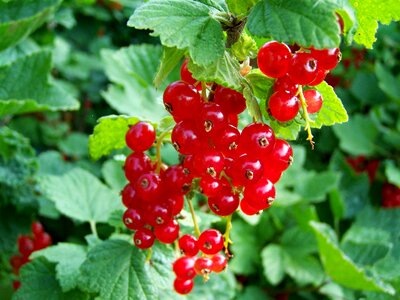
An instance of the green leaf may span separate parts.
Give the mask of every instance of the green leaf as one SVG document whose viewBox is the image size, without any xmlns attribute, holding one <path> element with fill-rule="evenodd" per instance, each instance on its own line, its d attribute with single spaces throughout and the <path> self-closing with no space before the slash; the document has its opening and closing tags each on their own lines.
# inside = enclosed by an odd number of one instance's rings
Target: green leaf
<svg viewBox="0 0 400 300">
<path fill-rule="evenodd" d="M 283 139 L 288 140 L 296 140 L 301 129 L 301 125 L 295 122 L 291 122 L 281 123 L 274 120 L 270 120 L 270 125 L 274 131 L 276 136 Z"/>
<path fill-rule="evenodd" d="M 371 48 L 376 39 L 375 34 L 378 28 L 378 21 L 383 24 L 388 24 L 392 21 L 396 21 L 400 20 L 400 12 L 399 5 L 397 0 L 388 0 L 384 1 L 374 0 L 349 0 L 355 10 L 356 15 L 359 25 L 354 38 L 357 43 L 365 45 L 367 48 Z"/>
<path fill-rule="evenodd" d="M 262 250 L 261 255 L 264 273 L 265 278 L 273 285 L 277 285 L 281 282 L 284 277 L 285 272 L 284 271 L 284 251 L 280 245 L 270 244 Z"/>
<path fill-rule="evenodd" d="M 158 291 L 168 288 L 171 289 L 173 277 L 170 265 L 174 259 L 173 251 L 165 246 L 153 247 L 152 264 L 146 263 L 145 261 L 147 253 L 127 242 L 122 240 L 107 240 L 93 247 L 89 252 L 86 260 L 81 267 L 81 288 L 85 291 L 92 293 L 99 293 L 102 300 L 123 299 L 158 299 Z"/>
<path fill-rule="evenodd" d="M 28 1 L 20 0 L 15 0 L 10 2 L 0 2 L 0 11 L 2 12 L 0 18 L 0 36 L 2 37 L 0 43 L 0 51 L 17 44 L 20 41 L 25 38 L 43 24 L 54 11 L 55 9 L 61 2 L 60 0 Z"/>
<path fill-rule="evenodd" d="M 259 103 L 257 99 L 254 95 L 250 86 L 246 86 L 243 91 L 243 95 L 246 100 L 246 106 L 248 110 L 249 115 L 255 120 L 259 122 L 263 120 L 261 111 Z"/>
<path fill-rule="evenodd" d="M 84 246 L 74 244 L 66 243 L 60 243 L 55 246 L 49 247 L 40 251 L 34 252 L 32 255 L 33 258 L 40 257 L 45 257 L 49 261 L 56 264 L 56 276 L 59 281 L 61 287 L 64 293 L 78 287 L 80 271 L 78 270 L 86 258 L 86 250 Z"/>
<path fill-rule="evenodd" d="M 187 297 L 187 299 L 192 300 L 205 299 L 203 300 L 225 299 L 227 300 L 236 299 L 236 281 L 234 276 L 231 271 L 227 270 L 228 271 L 218 274 L 211 274 L 209 282 L 204 282 L 204 279 L 200 276 L 196 276 L 194 285 L 195 285 L 193 290 Z M 169 286 L 168 289 L 172 289 Z M 175 293 L 175 291 L 172 292 Z"/>
<path fill-rule="evenodd" d="M 289 252 L 297 254 L 301 256 L 306 256 L 310 254 L 316 253 L 318 249 L 317 244 L 315 237 L 313 233 L 309 228 L 305 229 L 297 226 L 290 228 L 286 229 L 283 234 L 281 240 L 281 244 L 284 249 Z"/>
<path fill-rule="evenodd" d="M 63 293 L 56 277 L 55 265 L 49 262 L 44 258 L 38 258 L 21 268 L 20 275 L 21 286 L 13 296 L 13 300 L 41 300 L 45 299 L 64 300 L 89 299 L 89 295 L 86 295 L 80 291 L 74 290 L 67 293 Z"/>
<path fill-rule="evenodd" d="M 224 55 L 211 64 L 204 66 L 198 65 L 190 60 L 188 64 L 188 68 L 192 73 L 193 77 L 200 81 L 209 82 L 216 82 L 216 83 L 235 90 L 242 90 L 241 84 L 242 78 L 240 74 L 240 64 L 229 52 L 225 51 Z"/>
<path fill-rule="evenodd" d="M 325 270 L 330 277 L 336 282 L 346 287 L 363 290 L 372 291 L 379 291 L 391 294 L 395 294 L 393 287 L 376 278 L 373 278 L 367 275 L 365 271 L 356 266 L 349 257 L 346 256 L 338 246 L 336 235 L 328 225 L 312 221 L 310 224 L 314 230 L 318 242 L 321 259 Z"/>
<path fill-rule="evenodd" d="M 88 172 L 78 168 L 76 168 L 61 176 L 49 176 L 42 181 L 42 187 L 45 194 L 49 199 L 53 201 L 60 212 L 69 217 L 80 221 L 93 222 L 107 222 L 111 212 L 121 206 L 121 203 L 117 193 L 111 190 L 99 181 L 95 176 Z"/>
<path fill-rule="evenodd" d="M 238 41 L 232 45 L 231 50 L 233 55 L 241 61 L 245 61 L 248 58 L 256 58 L 258 53 L 258 49 L 256 41 L 249 35 L 245 32 L 240 35 L 240 36 Z"/>
<path fill-rule="evenodd" d="M 128 26 L 134 27 L 138 29 L 150 29 L 154 31 L 154 35 L 159 36 L 163 45 L 169 47 L 174 47 L 184 50 L 188 50 L 190 56 L 196 65 L 206 66 L 217 61 L 224 54 L 224 38 L 221 24 L 211 16 L 219 12 L 216 7 L 207 5 L 210 1 L 197 2 L 192 0 L 154 0 L 141 5 L 129 19 Z"/>
<path fill-rule="evenodd" d="M 313 0 L 305 0 L 301 1 L 293 0 L 262 0 L 253 8 L 248 18 L 248 28 L 251 33 L 258 36 L 271 38 L 289 44 L 297 44 L 304 47 L 314 47 L 319 49 L 326 48 L 334 48 L 339 46 L 340 42 L 340 29 L 335 14 L 334 14 L 336 7 L 325 2 L 316 2 Z"/>
<path fill-rule="evenodd" d="M 239 1 L 235 0 L 228 0 L 226 1 L 230 11 L 235 14 L 238 15 L 247 15 L 248 11 L 260 0 L 243 0 Z"/>
<path fill-rule="evenodd" d="M 118 192 L 120 192 L 124 187 L 127 183 L 127 180 L 124 173 L 123 169 L 124 161 L 120 160 L 111 159 L 106 161 L 103 165 L 101 170 L 103 177 L 108 185 L 110 187 L 114 190 Z"/>
<path fill-rule="evenodd" d="M 298 285 L 303 285 L 312 284 L 316 286 L 320 285 L 324 279 L 324 273 L 320 263 L 315 257 L 311 256 L 303 256 L 293 253 L 285 252 L 284 260 L 285 270 L 287 274 L 295 280 Z"/>
<path fill-rule="evenodd" d="M 154 78 L 153 82 L 156 88 L 159 88 L 161 84 L 168 76 L 172 71 L 180 62 L 184 56 L 184 51 L 176 48 L 174 47 L 163 47 L 163 51 L 160 64 L 159 65 L 157 72 Z"/>
<path fill-rule="evenodd" d="M 38 174 L 39 176 L 48 175 L 61 175 L 69 171 L 73 168 L 73 166 L 65 161 L 63 158 L 62 154 L 56 151 L 45 151 L 47 152 L 42 152 L 38 157 L 39 167 Z"/>
<path fill-rule="evenodd" d="M 17 249 L 16 242 L 19 235 L 24 232 L 28 232 L 30 229 L 30 221 L 28 217 L 23 214 L 17 213 L 16 209 L 11 206 L 6 207 L 8 208 L 1 207 L 0 212 L 0 253 L 9 255 L 11 256 Z"/>
<path fill-rule="evenodd" d="M 162 103 L 162 88 L 158 90 L 153 86 L 153 80 L 157 72 L 157 67 L 161 58 L 161 47 L 157 45 L 150 45 L 142 44 L 119 49 L 117 51 L 105 49 L 101 51 L 101 55 L 106 74 L 112 83 L 102 95 L 111 107 L 121 114 L 135 116 L 141 119 L 149 120 L 157 122 L 158 120 L 167 115 Z M 173 74 L 169 75 L 166 81 L 174 81 L 171 79 L 178 79 Z"/>
<path fill-rule="evenodd" d="M 80 133 L 76 132 L 77 133 L 72 133 L 69 135 L 64 139 L 60 141 L 59 145 L 58 145 L 61 151 L 65 154 L 72 157 L 83 157 L 88 155 L 88 136 L 85 134 Z"/>
<path fill-rule="evenodd" d="M 103 117 L 98 120 L 98 124 L 94 128 L 93 134 L 89 138 L 89 152 L 91 157 L 96 160 L 105 155 L 111 154 L 112 150 L 121 149 L 126 145 L 125 140 L 125 135 L 129 128 L 129 125 L 133 125 L 139 121 L 138 117 L 133 117 L 110 115 L 112 116 Z"/>
<path fill-rule="evenodd" d="M 381 89 L 383 91 L 390 97 L 394 99 L 399 101 L 400 99 L 400 80 L 397 78 L 385 68 L 382 64 L 376 62 L 375 67 L 375 73 L 377 77 L 379 82 L 379 86 Z"/>
<path fill-rule="evenodd" d="M 273 299 L 269 297 L 264 291 L 261 287 L 253 285 L 249 285 L 251 286 L 246 286 L 241 294 L 238 295 L 237 300 L 250 300 L 259 299 L 269 300 Z"/>
<path fill-rule="evenodd" d="M 339 139 L 341 149 L 342 149 L 348 153 L 356 156 L 361 155 L 371 156 L 375 153 L 376 147 L 376 141 L 379 133 L 373 121 L 367 116 L 358 115 L 354 115 L 348 123 L 333 127 L 334 132 Z"/>
<path fill-rule="evenodd" d="M 394 162 L 392 161 L 386 161 L 385 166 L 385 174 L 389 182 L 397 186 L 398 187 L 400 187 L 400 168 L 396 166 Z"/>
<path fill-rule="evenodd" d="M 0 94 L 0 116 L 40 111 L 74 110 L 79 108 L 79 102 L 73 98 L 56 84 L 49 82 L 48 75 L 51 69 L 51 53 L 47 51 L 40 51 L 21 57 L 7 65 L 0 66 L 0 86 L 2 86 Z"/>
<path fill-rule="evenodd" d="M 245 77 L 247 81 L 250 85 L 255 96 L 264 102 L 268 97 L 271 94 L 273 85 L 275 80 L 270 78 L 265 75 L 258 69 L 254 69 L 248 73 Z"/>
<path fill-rule="evenodd" d="M 346 111 L 341 101 L 337 96 L 334 91 L 334 89 L 325 82 L 324 82 L 319 85 L 316 88 L 321 94 L 323 98 L 323 104 L 321 109 L 318 113 L 314 123 L 310 123 L 313 128 L 320 128 L 323 126 L 331 126 L 335 124 L 347 122 L 348 120 L 348 116 Z"/>
<path fill-rule="evenodd" d="M 310 172 L 304 175 L 302 179 L 295 187 L 295 192 L 301 196 L 305 200 L 313 202 L 320 202 L 325 200 L 328 193 L 338 186 L 339 176 L 338 174 L 331 171 L 327 171 L 318 173 Z"/>
</svg>

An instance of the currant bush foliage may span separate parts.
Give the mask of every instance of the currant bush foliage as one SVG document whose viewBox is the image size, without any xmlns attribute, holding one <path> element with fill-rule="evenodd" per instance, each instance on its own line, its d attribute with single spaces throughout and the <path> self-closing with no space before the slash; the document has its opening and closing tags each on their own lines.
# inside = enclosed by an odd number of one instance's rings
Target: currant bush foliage
<svg viewBox="0 0 400 300">
<path fill-rule="evenodd" d="M 129 127 L 140 120 L 150 121 L 159 135 L 169 131 L 176 124 L 162 107 L 162 92 L 169 83 L 179 79 L 179 68 L 184 58 L 189 58 L 188 67 L 196 80 L 216 83 L 243 93 L 248 111 L 240 116 L 241 127 L 252 119 L 268 123 L 280 138 L 300 141 L 294 148 L 294 162 L 276 186 L 277 198 L 271 209 L 257 216 L 235 215 L 232 225 L 230 249 L 234 255 L 224 273 L 212 276 L 207 284 L 197 280 L 189 299 L 275 299 L 282 294 L 303 299 L 397 299 L 400 288 L 399 209 L 380 209 L 382 182 L 387 181 L 400 187 L 399 151 L 400 147 L 398 50 L 400 46 L 398 24 L 393 24 L 378 31 L 378 23 L 387 24 L 400 19 L 400 9 L 396 0 L 378 1 L 337 0 L 321 1 L 301 0 L 190 0 L 110 1 L 17 1 L 0 1 L 0 206 L 0 298 L 8 299 L 12 280 L 21 280 L 21 286 L 12 299 L 184 299 L 172 291 L 174 247 L 156 244 L 149 263 L 146 257 L 148 253 L 135 248 L 122 220 L 123 211 L 118 194 L 127 182 L 121 167 L 126 155 L 125 134 Z M 319 113 L 310 116 L 317 150 L 310 152 L 303 133 L 306 122 L 300 117 L 284 124 L 274 120 L 267 111 L 267 100 L 273 92 L 274 79 L 268 78 L 256 68 L 244 73 L 242 61 L 254 60 L 260 47 L 271 40 L 321 49 L 343 47 L 344 63 L 331 73 L 333 77 L 341 75 L 342 81 L 334 90 L 329 79 L 316 87 L 323 97 L 324 103 Z M 54 234 L 56 245 L 34 253 L 18 275 L 11 273 L 8 260 L 16 250 L 17 236 L 27 232 L 31 218 L 41 218 Z M 353 170 L 347 161 L 348 156 L 365 156 L 367 165 L 373 158 L 381 161 L 376 181 L 372 181 L 367 173 Z M 198 203 L 205 199 L 194 199 L 200 229 L 224 227 L 219 217 L 199 210 Z M 359 47 L 345 48 L 353 42 L 375 50 L 370 53 L 364 66 L 356 68 L 355 53 L 364 53 Z M 194 230 L 188 206 L 182 211 L 181 232 L 190 233 Z M 175 165 L 178 161 L 171 145 L 162 145 L 162 160 Z M 71 112 L 80 108 L 79 117 L 71 121 Z M 135 29 L 145 29 L 153 32 L 151 38 Z M 89 138 L 77 129 L 94 132 Z M 339 15 L 343 22 L 343 34 L 338 21 Z M 351 54 L 352 59 L 346 68 L 346 60 Z M 76 121 L 87 118 L 87 124 Z"/>
</svg>

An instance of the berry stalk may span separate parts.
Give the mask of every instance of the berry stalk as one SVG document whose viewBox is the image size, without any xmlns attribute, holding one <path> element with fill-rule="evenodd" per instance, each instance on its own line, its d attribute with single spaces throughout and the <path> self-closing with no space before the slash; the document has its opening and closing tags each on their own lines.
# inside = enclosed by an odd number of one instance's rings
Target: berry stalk
<svg viewBox="0 0 400 300">
<path fill-rule="evenodd" d="M 229 252 L 229 244 L 233 243 L 232 242 L 230 239 L 230 232 L 232 228 L 232 218 L 233 214 L 232 214 L 227 217 L 226 229 L 224 235 L 224 243 L 225 253 L 229 259 L 230 255 L 231 256 Z"/>
<path fill-rule="evenodd" d="M 311 123 L 315 122 L 314 121 L 310 119 L 309 115 L 307 111 L 307 107 L 306 100 L 304 96 L 302 87 L 300 84 L 298 88 L 298 93 L 302 109 L 302 116 L 306 123 L 304 130 L 307 131 L 308 135 L 307 139 L 310 143 L 313 150 L 315 142 L 313 140 L 313 136 L 311 130 Z"/>
<path fill-rule="evenodd" d="M 201 233 L 199 228 L 195 212 L 191 199 L 189 196 L 186 196 L 186 199 L 189 207 L 193 222 L 195 234 L 198 238 L 199 237 Z"/>
</svg>

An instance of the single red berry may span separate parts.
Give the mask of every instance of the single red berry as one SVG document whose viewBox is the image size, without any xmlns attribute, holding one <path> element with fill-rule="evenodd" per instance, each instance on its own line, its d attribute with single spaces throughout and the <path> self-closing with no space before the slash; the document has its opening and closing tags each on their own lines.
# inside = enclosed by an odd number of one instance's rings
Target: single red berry
<svg viewBox="0 0 400 300">
<path fill-rule="evenodd" d="M 177 81 L 170 84 L 165 90 L 163 96 L 164 105 L 166 109 L 174 118 L 177 122 L 182 120 L 191 119 L 193 118 L 193 112 L 197 112 L 200 111 L 201 105 L 201 101 L 200 96 L 196 91 L 194 86 L 181 81 Z"/>
<path fill-rule="evenodd" d="M 44 232 L 44 230 L 43 225 L 38 221 L 36 221 L 31 224 L 31 230 L 34 236 L 38 235 Z"/>
<path fill-rule="evenodd" d="M 168 193 L 175 194 L 183 194 L 189 191 L 193 177 L 188 171 L 187 173 L 182 165 L 173 165 L 168 168 L 161 176 L 162 185 L 168 189 Z"/>
<path fill-rule="evenodd" d="M 188 174 L 192 176 L 193 177 L 200 177 L 200 171 L 195 168 L 195 164 L 196 156 L 198 155 L 186 155 L 183 161 L 183 166 L 185 174 Z"/>
<path fill-rule="evenodd" d="M 190 120 L 185 120 L 187 121 L 182 121 L 176 124 L 172 132 L 171 140 L 175 149 L 180 153 L 186 155 L 193 154 L 199 151 L 200 146 L 201 142 L 200 135 L 198 131 L 194 122 Z"/>
<path fill-rule="evenodd" d="M 243 213 L 250 216 L 253 215 L 257 214 L 259 211 L 259 210 L 251 206 L 248 199 L 247 198 L 243 198 L 240 203 L 240 208 Z"/>
<path fill-rule="evenodd" d="M 177 277 L 177 278 L 184 279 L 193 279 L 196 275 L 195 268 L 194 270 L 195 259 L 191 257 L 185 257 L 185 256 L 177 259 L 173 264 L 173 270 Z"/>
<path fill-rule="evenodd" d="M 213 101 L 214 102 L 222 107 L 226 114 L 233 114 L 237 115 L 244 111 L 246 107 L 246 101 L 242 94 L 234 90 L 221 86 L 217 86 L 214 96 Z"/>
<path fill-rule="evenodd" d="M 219 132 L 218 132 L 213 140 L 214 140 L 215 147 L 220 151 L 221 151 L 224 156 L 232 157 L 236 157 L 239 143 L 240 135 L 240 134 L 239 130 L 235 127 L 231 125 L 228 125 L 228 126 L 224 128 Z"/>
<path fill-rule="evenodd" d="M 144 216 L 143 212 L 139 209 L 135 208 L 130 208 L 124 212 L 123 217 L 123 222 L 126 227 L 131 230 L 137 230 L 143 227 L 145 224 Z"/>
<path fill-rule="evenodd" d="M 271 181 L 263 177 L 259 181 L 252 185 L 247 186 L 244 193 L 244 198 L 247 198 L 248 203 L 253 207 L 260 210 L 268 208 L 272 203 L 275 199 L 275 188 Z"/>
<path fill-rule="evenodd" d="M 211 210 L 216 214 L 220 216 L 226 216 L 230 215 L 235 212 L 239 205 L 239 197 L 237 194 L 233 194 L 230 190 L 230 188 L 229 188 L 212 197 L 208 197 L 208 204 Z"/>
<path fill-rule="evenodd" d="M 19 273 L 19 270 L 24 263 L 24 258 L 18 255 L 15 255 L 10 258 L 10 265 L 12 266 L 13 270 L 14 273 L 17 274 Z"/>
<path fill-rule="evenodd" d="M 213 178 L 209 176 L 203 176 L 200 181 L 199 184 L 202 193 L 207 196 L 211 197 L 215 196 L 221 192 L 224 187 L 229 187 L 229 182 L 223 176 L 221 179 L 215 178 Z"/>
<path fill-rule="evenodd" d="M 47 233 L 45 232 L 37 236 L 35 236 L 34 243 L 34 251 L 35 251 L 46 248 L 52 244 L 52 239 L 50 235 Z"/>
<path fill-rule="evenodd" d="M 211 177 L 215 178 L 219 177 L 219 175 L 224 168 L 224 158 L 221 152 L 212 149 L 207 151 L 200 156 L 201 160 L 199 168 L 202 174 L 211 176 Z"/>
<path fill-rule="evenodd" d="M 197 240 L 194 236 L 189 234 L 186 234 L 179 238 L 179 247 L 182 253 L 187 256 L 196 256 L 199 250 L 198 246 L 198 242 Z"/>
<path fill-rule="evenodd" d="M 326 77 L 329 72 L 330 71 L 326 71 L 326 70 L 319 67 L 318 68 L 318 69 L 316 77 L 313 81 L 308 84 L 308 86 L 316 86 L 320 84 L 324 81 Z"/>
<path fill-rule="evenodd" d="M 293 83 L 291 79 L 286 74 L 286 76 L 279 78 L 274 82 L 274 84 L 273 88 L 274 92 L 284 92 L 294 95 L 297 93 L 298 89 L 298 84 Z"/>
<path fill-rule="evenodd" d="M 142 153 L 131 153 L 126 159 L 124 167 L 125 175 L 128 180 L 133 184 L 134 184 L 139 177 L 140 176 L 144 173 L 150 172 L 150 171 L 154 170 L 154 167 L 150 159 L 146 154 Z"/>
<path fill-rule="evenodd" d="M 161 180 L 159 175 L 155 173 L 151 172 L 149 173 L 145 173 L 138 178 L 136 182 L 134 187 L 141 200 L 153 202 L 156 201 L 161 191 Z"/>
<path fill-rule="evenodd" d="M 124 188 L 121 193 L 122 198 L 122 202 L 126 208 L 135 208 L 139 207 L 139 204 L 140 200 L 135 189 L 134 188 L 132 184 L 128 183 Z"/>
<path fill-rule="evenodd" d="M 274 148 L 269 157 L 267 162 L 265 159 L 265 163 L 269 168 L 274 167 L 281 171 L 285 171 L 291 164 L 293 161 L 293 150 L 289 143 L 282 139 L 276 139 L 275 142 Z"/>
<path fill-rule="evenodd" d="M 188 59 L 185 59 L 185 60 L 182 65 L 180 71 L 180 76 L 182 81 L 188 84 L 195 86 L 198 81 L 197 80 L 193 78 L 192 74 L 189 70 L 187 64 L 188 66 Z"/>
<path fill-rule="evenodd" d="M 303 52 L 299 52 L 301 53 L 296 53 L 293 57 L 291 62 L 289 66 L 288 75 L 293 82 L 300 85 L 307 85 L 312 82 L 316 78 L 318 70 L 317 60 L 310 54 Z"/>
<path fill-rule="evenodd" d="M 400 188 L 394 185 L 387 182 L 386 181 L 383 185 L 382 190 L 382 207 L 389 208 L 396 208 L 400 207 Z"/>
<path fill-rule="evenodd" d="M 311 49 L 311 55 L 316 58 L 318 62 L 318 66 L 328 71 L 334 69 L 340 61 L 342 56 L 339 48 L 332 48 L 330 49 L 322 49 L 324 50 Z"/>
<path fill-rule="evenodd" d="M 291 52 L 288 46 L 285 44 L 274 41 L 270 41 L 263 45 L 259 51 L 257 58 L 258 66 L 263 73 L 269 77 L 273 78 L 277 78 L 282 77 L 287 73 L 289 65 L 291 58 Z"/>
<path fill-rule="evenodd" d="M 258 159 L 252 155 L 247 154 L 243 154 L 237 158 L 234 162 L 231 170 L 229 174 L 232 180 L 232 183 L 236 186 L 245 186 L 249 184 L 257 182 L 261 177 L 263 173 L 263 166 L 259 159 Z"/>
<path fill-rule="evenodd" d="M 212 229 L 208 229 L 201 233 L 198 240 L 198 244 L 199 248 L 202 252 L 206 254 L 211 255 L 215 254 L 222 250 L 224 245 L 224 239 L 222 235 L 218 230 Z"/>
<path fill-rule="evenodd" d="M 126 134 L 125 138 L 127 146 L 132 150 L 136 152 L 142 152 L 149 149 L 153 144 L 156 138 L 156 133 L 153 126 L 146 122 L 139 122 L 134 125 L 130 127 Z"/>
<path fill-rule="evenodd" d="M 271 127 L 263 123 L 251 123 L 243 129 L 240 138 L 239 144 L 239 148 L 243 153 L 254 154 L 256 157 L 265 155 L 266 154 L 273 149 L 274 144 L 275 140 L 275 136 L 274 132 Z"/>
<path fill-rule="evenodd" d="M 18 290 L 20 288 L 21 284 L 21 282 L 16 280 L 14 280 L 13 283 L 13 288 L 14 290 Z"/>
<path fill-rule="evenodd" d="M 213 264 L 213 262 L 211 258 L 207 257 L 200 257 L 196 259 L 194 266 L 194 268 L 197 274 L 202 276 L 210 274 L 212 270 Z"/>
<path fill-rule="evenodd" d="M 228 116 L 220 105 L 213 103 L 205 103 L 201 111 L 199 119 L 199 127 L 202 127 L 204 131 L 207 135 L 212 136 L 216 134 L 220 130 L 224 128 L 228 125 Z"/>
<path fill-rule="evenodd" d="M 161 242 L 165 244 L 169 244 L 174 242 L 178 237 L 180 228 L 179 223 L 174 219 L 172 219 L 168 222 L 160 226 L 156 226 L 154 232 L 157 239 Z"/>
<path fill-rule="evenodd" d="M 133 238 L 136 246 L 141 249 L 146 249 L 150 248 L 154 244 L 155 238 L 155 236 L 151 230 L 147 228 L 141 228 L 136 231 Z"/>
<path fill-rule="evenodd" d="M 277 120 L 281 122 L 286 122 L 291 120 L 295 118 L 298 113 L 300 108 L 298 99 L 296 96 L 289 94 L 285 92 L 276 92 L 272 94 L 268 102 L 268 106 L 270 114 Z"/>
<path fill-rule="evenodd" d="M 283 171 L 278 167 L 276 166 L 274 162 L 267 162 L 267 160 L 264 160 L 263 162 L 266 167 L 264 168 L 263 177 L 263 178 L 267 179 L 273 183 L 274 184 L 279 181 Z"/>
<path fill-rule="evenodd" d="M 173 218 L 172 211 L 172 207 L 171 207 L 166 203 L 155 203 L 152 205 L 150 205 L 148 210 L 147 211 L 149 224 L 154 227 L 155 226 L 160 226 L 166 224 Z"/>
<path fill-rule="evenodd" d="M 174 288 L 177 293 L 184 295 L 189 294 L 193 288 L 194 284 L 193 280 L 190 279 L 186 280 L 178 278 L 177 277 L 174 281 Z"/>
<path fill-rule="evenodd" d="M 236 127 L 238 126 L 238 123 L 239 119 L 237 114 L 229 114 L 228 117 L 228 124 L 233 126 Z"/>
<path fill-rule="evenodd" d="M 213 262 L 212 271 L 216 273 L 219 273 L 226 269 L 227 263 L 228 262 L 225 256 L 221 254 L 217 254 L 213 256 L 212 259 Z"/>
<path fill-rule="evenodd" d="M 311 114 L 319 112 L 321 108 L 323 103 L 323 99 L 321 94 L 316 90 L 307 90 L 303 93 L 306 101 L 307 107 L 307 112 Z"/>
<path fill-rule="evenodd" d="M 20 236 L 18 239 L 18 247 L 20 254 L 21 254 L 26 257 L 29 257 L 32 252 L 34 251 L 34 243 L 33 239 L 28 236 Z"/>
<path fill-rule="evenodd" d="M 174 216 L 179 214 L 183 208 L 184 206 L 184 198 L 182 194 L 167 194 L 165 199 L 164 201 L 166 204 L 170 206 L 172 215 Z"/>
</svg>

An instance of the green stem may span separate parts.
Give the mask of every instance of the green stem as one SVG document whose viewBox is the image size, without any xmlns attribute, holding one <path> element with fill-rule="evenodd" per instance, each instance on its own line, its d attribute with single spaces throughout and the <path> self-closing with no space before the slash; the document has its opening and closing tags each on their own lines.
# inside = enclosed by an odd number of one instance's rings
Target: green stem
<svg viewBox="0 0 400 300">
<path fill-rule="evenodd" d="M 232 228 L 232 218 L 233 214 L 232 214 L 227 217 L 226 229 L 224 235 L 224 242 L 225 252 L 229 258 L 229 255 L 230 257 L 228 246 L 229 248 L 229 244 L 233 243 L 232 242 L 230 239 L 230 232 Z"/>
<path fill-rule="evenodd" d="M 157 163 L 156 170 L 155 170 L 158 175 L 160 172 L 161 167 L 162 163 L 161 156 L 161 148 L 163 141 L 163 140 L 170 132 L 170 130 L 167 130 L 160 134 L 160 135 L 156 143 L 156 161 Z"/>
<path fill-rule="evenodd" d="M 150 262 L 152 255 L 152 248 L 149 248 L 148 251 L 145 262 Z"/>
<path fill-rule="evenodd" d="M 311 130 L 311 123 L 313 123 L 313 122 L 310 118 L 307 111 L 307 106 L 305 98 L 303 92 L 302 86 L 300 85 L 299 84 L 298 93 L 299 97 L 302 108 L 302 116 L 306 123 L 306 125 L 304 129 L 308 134 L 307 140 L 310 142 L 312 149 L 314 149 L 314 145 L 315 143 L 313 140 L 313 136 Z"/>
<path fill-rule="evenodd" d="M 188 197 L 187 196 L 187 200 L 189 207 L 193 222 L 194 228 L 195 233 L 197 237 L 199 237 L 201 233 L 198 225 L 194 209 L 191 199 Z"/>
<path fill-rule="evenodd" d="M 98 239 L 98 235 L 96 227 L 96 222 L 92 220 L 89 222 L 92 234 L 96 236 Z"/>
</svg>

